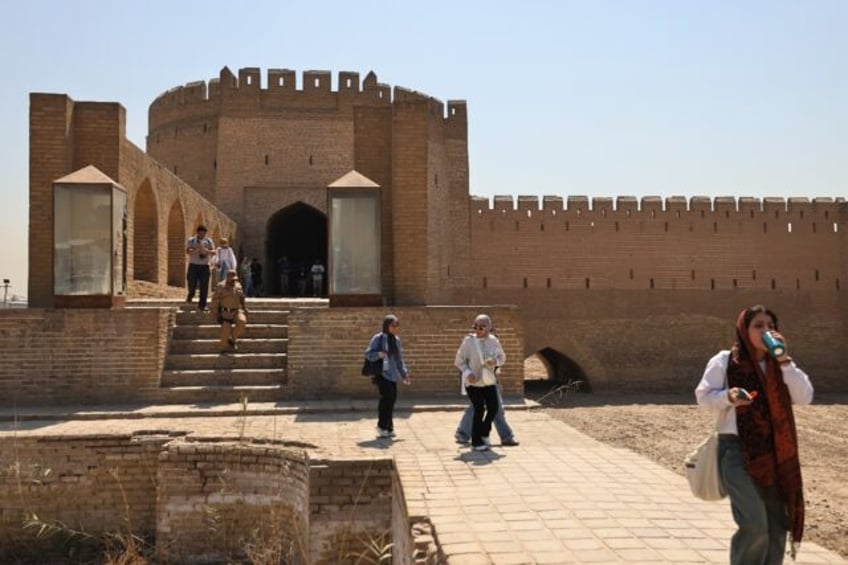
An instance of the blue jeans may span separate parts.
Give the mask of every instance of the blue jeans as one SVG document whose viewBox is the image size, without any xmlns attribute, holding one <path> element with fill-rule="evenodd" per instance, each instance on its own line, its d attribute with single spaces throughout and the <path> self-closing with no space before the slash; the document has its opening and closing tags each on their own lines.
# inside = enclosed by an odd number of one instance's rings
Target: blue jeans
<svg viewBox="0 0 848 565">
<path fill-rule="evenodd" d="M 501 441 L 513 439 L 514 434 L 505 417 L 505 411 L 503 407 L 503 400 L 500 387 L 496 386 L 497 390 L 498 406 L 498 411 L 493 422 L 495 428 Z M 473 417 L 473 405 L 470 402 L 463 415 L 455 433 L 469 439 L 471 436 Z"/>
<path fill-rule="evenodd" d="M 739 438 L 731 434 L 721 434 L 719 438 L 719 469 L 722 480 L 730 499 L 733 518 L 738 527 L 731 539 L 730 565 L 779 565 L 783 563 L 787 536 L 787 519 L 784 505 L 776 489 L 764 489 L 756 485 L 748 472 Z"/>
</svg>

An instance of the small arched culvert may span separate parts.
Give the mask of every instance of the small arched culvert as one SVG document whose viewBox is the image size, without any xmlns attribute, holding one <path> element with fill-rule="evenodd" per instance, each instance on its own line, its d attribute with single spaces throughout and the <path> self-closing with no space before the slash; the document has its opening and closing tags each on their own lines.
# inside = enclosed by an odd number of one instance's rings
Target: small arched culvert
<svg viewBox="0 0 848 565">
<path fill-rule="evenodd" d="M 575 392 L 591 392 L 591 385 L 587 376 L 579 365 L 570 358 L 551 348 L 545 348 L 525 359 L 525 396 L 534 399 L 556 397 Z"/>
</svg>

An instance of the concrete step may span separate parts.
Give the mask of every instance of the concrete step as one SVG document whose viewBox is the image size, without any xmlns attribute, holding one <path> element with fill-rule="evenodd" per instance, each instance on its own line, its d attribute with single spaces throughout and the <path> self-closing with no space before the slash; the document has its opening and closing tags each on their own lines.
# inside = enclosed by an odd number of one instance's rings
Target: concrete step
<svg viewBox="0 0 848 565">
<path fill-rule="evenodd" d="M 162 387 L 192 387 L 215 386 L 275 386 L 287 383 L 285 369 L 212 369 L 190 370 L 163 370 L 162 381 Z"/>
<path fill-rule="evenodd" d="M 178 325 L 173 328 L 173 334 L 172 339 L 177 340 L 212 339 L 217 339 L 220 331 L 220 325 L 213 323 L 207 316 L 206 323 L 197 325 Z M 288 338 L 288 326 L 280 324 L 260 324 L 248 323 L 246 327 L 245 334 L 241 338 L 248 339 Z"/>
<path fill-rule="evenodd" d="M 289 310 L 254 309 L 250 311 L 247 316 L 249 324 L 276 324 L 285 325 L 288 321 Z M 178 326 L 189 325 L 204 325 L 218 322 L 208 313 L 201 313 L 196 310 L 178 310 L 176 317 L 176 323 Z"/>
<path fill-rule="evenodd" d="M 165 370 L 188 369 L 280 369 L 286 366 L 286 354 L 260 353 L 244 353 L 240 351 L 224 354 L 168 354 L 165 363 Z"/>
<path fill-rule="evenodd" d="M 288 338 L 243 338 L 239 340 L 239 353 L 264 353 L 283 354 L 287 353 L 288 342 Z M 216 336 L 216 339 L 172 340 L 169 349 L 169 355 L 174 354 L 178 355 L 183 354 L 215 354 L 219 353 L 219 341 Z"/>
<path fill-rule="evenodd" d="M 249 308 L 261 308 L 289 309 L 299 307 L 307 307 L 311 308 L 320 307 L 328 307 L 330 301 L 326 298 L 287 298 L 247 297 L 246 302 Z M 163 307 L 196 308 L 199 298 L 197 294 L 192 304 L 185 303 L 184 299 L 169 298 L 134 298 L 127 301 L 126 306 L 143 308 L 150 307 Z M 211 292 L 209 295 L 211 299 Z"/>
<path fill-rule="evenodd" d="M 221 403 L 239 403 L 244 396 L 250 402 L 275 402 L 285 398 L 284 385 L 254 386 L 243 386 L 212 385 L 208 386 L 184 386 L 162 387 L 163 403 L 182 404 Z"/>
</svg>

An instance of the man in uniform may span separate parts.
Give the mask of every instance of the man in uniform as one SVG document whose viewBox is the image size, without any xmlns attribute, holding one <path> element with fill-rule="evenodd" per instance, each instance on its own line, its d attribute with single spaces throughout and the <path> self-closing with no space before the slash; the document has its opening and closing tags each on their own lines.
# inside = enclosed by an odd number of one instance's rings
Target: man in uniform
<svg viewBox="0 0 848 565">
<path fill-rule="evenodd" d="M 211 304 L 211 314 L 221 326 L 219 349 L 221 354 L 238 349 L 237 340 L 244 332 L 246 324 L 246 316 L 248 312 L 242 287 L 237 278 L 237 273 L 235 269 L 228 269 L 225 280 L 218 283 L 213 294 Z"/>
</svg>

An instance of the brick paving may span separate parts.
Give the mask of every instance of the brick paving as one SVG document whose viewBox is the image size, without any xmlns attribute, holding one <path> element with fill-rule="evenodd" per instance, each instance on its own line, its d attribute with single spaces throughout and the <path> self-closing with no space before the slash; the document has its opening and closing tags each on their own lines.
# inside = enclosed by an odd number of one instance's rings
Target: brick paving
<svg viewBox="0 0 848 565">
<path fill-rule="evenodd" d="M 712 503 L 699 501 L 690 494 L 684 478 L 632 452 L 602 444 L 539 411 L 526 409 L 530 404 L 508 406 L 509 420 L 522 444 L 516 447 L 499 447 L 493 432 L 493 450 L 479 454 L 452 441 L 462 405 L 416 401 L 415 407 L 400 399 L 395 424 L 397 439 L 375 438 L 376 400 L 291 403 L 251 403 L 245 413 L 240 406 L 59 407 L 0 410 L 0 433 L 51 435 L 130 432 L 138 430 L 180 430 L 200 435 L 286 439 L 311 445 L 310 452 L 320 456 L 395 457 L 410 514 L 429 517 L 450 565 L 495 564 L 635 563 L 656 564 L 727 563 L 727 546 L 734 528 L 727 501 Z M 839 555 L 805 541 L 798 556 L 797 564 L 846 563 Z"/>
</svg>

